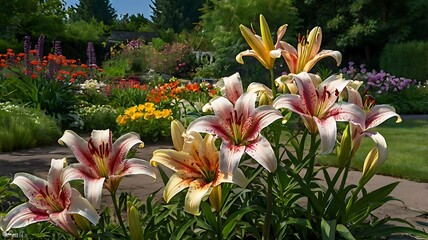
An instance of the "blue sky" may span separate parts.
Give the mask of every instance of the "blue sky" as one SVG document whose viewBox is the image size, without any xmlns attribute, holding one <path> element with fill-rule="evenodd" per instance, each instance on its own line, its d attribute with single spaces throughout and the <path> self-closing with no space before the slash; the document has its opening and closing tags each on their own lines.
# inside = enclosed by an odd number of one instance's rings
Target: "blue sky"
<svg viewBox="0 0 428 240">
<path fill-rule="evenodd" d="M 142 13 L 145 17 L 151 20 L 151 8 L 148 6 L 151 4 L 151 0 L 110 0 L 111 5 L 115 9 L 118 16 L 123 15 L 127 13 L 131 15 L 134 14 Z M 75 5 L 80 2 L 78 1 L 80 0 L 65 0 L 67 6 L 74 5 Z"/>
</svg>

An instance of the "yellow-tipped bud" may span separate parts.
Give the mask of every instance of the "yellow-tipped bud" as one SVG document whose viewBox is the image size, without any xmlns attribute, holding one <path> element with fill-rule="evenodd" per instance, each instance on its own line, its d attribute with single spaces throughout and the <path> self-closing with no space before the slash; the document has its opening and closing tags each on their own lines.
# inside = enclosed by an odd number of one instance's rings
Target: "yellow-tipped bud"
<svg viewBox="0 0 428 240">
<path fill-rule="evenodd" d="M 270 96 L 265 92 L 263 92 L 260 97 L 259 104 L 259 106 L 266 105 L 272 105 L 272 100 Z"/>
<path fill-rule="evenodd" d="M 215 187 L 214 186 L 211 193 L 209 197 L 210 202 L 212 207 L 219 213 L 222 207 L 222 192 L 221 185 L 219 185 Z"/>
<path fill-rule="evenodd" d="M 180 151 L 182 151 L 184 143 L 183 133 L 185 132 L 185 129 L 181 122 L 177 120 L 173 120 L 171 123 L 171 136 L 172 140 L 175 150 Z"/>
</svg>

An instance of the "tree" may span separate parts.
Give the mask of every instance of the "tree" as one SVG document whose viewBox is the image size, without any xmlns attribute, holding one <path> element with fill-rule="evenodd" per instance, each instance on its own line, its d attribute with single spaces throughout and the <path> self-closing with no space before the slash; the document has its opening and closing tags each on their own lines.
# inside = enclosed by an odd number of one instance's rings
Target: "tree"
<svg viewBox="0 0 428 240">
<path fill-rule="evenodd" d="M 82 20 L 89 22 L 93 18 L 98 22 L 102 22 L 107 25 L 111 25 L 117 16 L 116 11 L 112 6 L 109 0 L 80 0 L 79 4 L 71 7 L 75 13 L 75 17 Z"/>
<path fill-rule="evenodd" d="M 296 5 L 299 10 L 299 14 L 304 21 L 304 25 L 309 29 L 314 26 L 320 26 L 323 30 L 323 45 L 328 46 L 329 49 L 338 49 L 343 53 L 344 59 L 361 61 L 366 63 L 372 67 L 377 67 L 379 56 L 384 46 L 388 43 L 394 43 L 412 40 L 427 40 L 427 32 L 420 29 L 427 29 L 428 23 L 428 19 L 424 10 L 428 8 L 428 2 L 425 0 L 410 0 L 406 1 L 392 0 L 361 0 L 357 1 L 349 0 L 309 0 L 307 1 L 296 1 Z"/>
<path fill-rule="evenodd" d="M 153 11 L 152 20 L 156 29 L 161 30 L 166 30 L 170 27 L 175 33 L 179 33 L 184 29 L 188 30 L 192 30 L 197 22 L 198 22 L 201 15 L 200 9 L 207 0 L 152 0 L 152 4 L 150 6 Z"/>
</svg>

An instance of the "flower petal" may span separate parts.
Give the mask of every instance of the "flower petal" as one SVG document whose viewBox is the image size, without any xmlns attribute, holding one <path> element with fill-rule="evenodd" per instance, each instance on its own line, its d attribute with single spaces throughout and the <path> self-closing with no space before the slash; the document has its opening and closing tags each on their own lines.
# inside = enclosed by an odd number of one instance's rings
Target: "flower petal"
<svg viewBox="0 0 428 240">
<path fill-rule="evenodd" d="M 388 156 L 387 145 L 387 144 L 384 138 L 380 133 L 376 132 L 366 132 L 362 134 L 362 136 L 371 138 L 375 143 L 377 146 L 377 158 L 371 159 L 374 161 L 368 162 L 364 162 L 363 171 L 363 176 L 367 170 L 373 169 L 373 171 L 376 171 L 386 160 Z"/>
<path fill-rule="evenodd" d="M 224 77 L 223 79 L 225 87 L 226 97 L 233 105 L 239 97 L 243 94 L 243 87 L 241 79 L 239 73 L 236 73 L 228 77 Z"/>
<path fill-rule="evenodd" d="M 130 132 L 130 133 L 125 134 L 120 137 L 114 142 L 113 146 L 112 153 L 109 157 L 108 163 L 109 173 L 111 175 L 116 174 L 117 171 L 120 171 L 120 166 L 128 153 L 131 149 L 133 147 L 136 145 L 143 143 L 140 139 L 140 135 L 134 132 Z M 110 134 L 110 139 L 108 140 L 104 138 L 104 141 L 111 141 L 111 136 Z"/>
<path fill-rule="evenodd" d="M 294 78 L 299 90 L 299 94 L 302 98 L 303 102 L 306 107 L 307 111 L 313 116 L 317 113 L 315 112 L 318 99 L 317 91 L 311 78 L 309 74 L 305 72 L 302 72 L 294 76 Z"/>
<path fill-rule="evenodd" d="M 211 188 L 212 183 L 205 183 L 202 179 L 199 179 L 192 181 L 189 186 L 189 189 L 186 195 L 185 200 L 185 211 L 194 215 L 200 215 L 200 209 L 199 211 L 200 202 L 204 200 L 210 193 L 212 189 Z"/>
<path fill-rule="evenodd" d="M 393 106 L 387 105 L 375 105 L 370 111 L 367 115 L 366 117 L 365 126 L 365 130 L 376 127 L 388 119 L 392 117 L 397 117 L 397 121 L 396 122 L 398 123 L 402 121 L 401 117 L 395 112 L 395 108 Z"/>
<path fill-rule="evenodd" d="M 153 169 L 148 162 L 141 159 L 133 158 L 125 161 L 124 166 L 121 172 L 117 174 L 121 176 L 130 175 L 143 174 L 149 176 L 150 176 L 155 179 L 156 179 L 156 174 Z"/>
<path fill-rule="evenodd" d="M 97 212 L 87 199 L 83 198 L 79 192 L 75 189 L 73 187 L 72 192 L 71 203 L 69 207 L 68 212 L 70 214 L 78 214 L 87 219 L 93 224 L 96 225 L 98 222 L 100 218 Z"/>
<path fill-rule="evenodd" d="M 66 130 L 63 135 L 58 141 L 61 145 L 67 145 L 72 151 L 77 160 L 81 163 L 85 165 L 91 166 L 95 165 L 93 157 L 91 153 L 88 148 L 88 142 L 79 136 L 74 132 L 70 130 Z"/>
<path fill-rule="evenodd" d="M 296 113 L 301 114 L 306 114 L 307 110 L 302 98 L 298 95 L 290 94 L 282 94 L 274 100 L 273 105 L 274 108 L 279 109 L 284 108 Z"/>
<path fill-rule="evenodd" d="M 99 209 L 101 204 L 102 191 L 105 178 L 98 178 L 100 179 L 92 178 L 84 178 L 84 190 L 85 196 L 88 200 L 94 207 L 94 208 Z"/>
<path fill-rule="evenodd" d="M 333 57 L 335 60 L 337 64 L 337 66 L 339 66 L 342 60 L 342 56 L 340 52 L 339 51 L 327 50 L 322 50 L 322 51 L 315 55 L 314 58 L 313 58 L 306 63 L 303 69 L 303 71 L 309 72 L 317 62 L 324 58 L 329 57 Z"/>
<path fill-rule="evenodd" d="M 52 208 L 45 198 L 46 194 L 46 189 L 48 189 L 48 182 L 45 180 L 30 174 L 26 173 L 16 173 L 13 180 L 12 184 L 16 184 L 23 192 L 29 200 L 30 203 L 36 207 L 41 210 L 52 210 Z"/>
<path fill-rule="evenodd" d="M 65 158 L 61 159 L 52 159 L 51 162 L 51 166 L 47 176 L 47 179 L 49 187 L 53 190 L 53 193 L 57 195 L 58 198 L 58 194 L 61 192 L 63 185 L 62 177 L 61 175 L 63 171 L 64 164 Z"/>
<path fill-rule="evenodd" d="M 0 228 L 3 232 L 7 232 L 12 228 L 21 228 L 29 225 L 33 223 L 41 222 L 50 220 L 49 216 L 46 212 L 38 211 L 29 203 L 24 203 L 19 205 L 14 208 L 9 212 L 7 214 L 0 222 Z"/>
<path fill-rule="evenodd" d="M 214 183 L 216 184 L 213 184 L 214 187 L 222 183 L 232 183 L 236 184 L 242 188 L 244 188 L 248 185 L 248 181 L 245 175 L 240 168 L 237 168 L 233 173 L 232 175 L 224 176 L 225 175 L 221 172 L 218 173 L 219 175 L 218 181 Z"/>
<path fill-rule="evenodd" d="M 270 143 L 266 138 L 261 135 L 259 135 L 258 139 L 253 142 L 246 147 L 245 152 L 249 155 L 265 168 L 270 172 L 272 172 L 276 170 L 277 166 L 277 161 L 274 152 Z"/>
<path fill-rule="evenodd" d="M 358 91 L 351 87 L 347 86 L 346 89 L 347 89 L 348 97 L 348 102 L 351 103 L 352 103 L 360 107 L 361 109 L 363 106 L 362 99 L 360 93 Z"/>
<path fill-rule="evenodd" d="M 181 122 L 177 120 L 173 120 L 171 123 L 171 137 L 173 144 L 175 150 L 180 151 L 182 150 L 184 142 L 183 134 L 185 131 L 184 127 Z"/>
<path fill-rule="evenodd" d="M 63 210 L 62 212 L 58 212 L 50 214 L 50 219 L 58 226 L 64 230 L 72 234 L 74 235 L 72 236 L 78 237 L 79 235 L 77 228 L 75 224 L 70 215 L 69 216 L 67 210 Z"/>
<path fill-rule="evenodd" d="M 188 172 L 196 172 L 197 170 L 193 164 L 195 160 L 189 153 L 185 152 L 180 152 L 170 149 L 159 149 L 161 150 L 156 150 L 153 152 L 153 156 L 150 162 L 154 162 L 159 163 L 169 168 L 174 171 L 180 171 L 182 170 Z"/>
<path fill-rule="evenodd" d="M 165 202 L 168 203 L 176 194 L 189 187 L 190 183 L 195 179 L 191 177 L 186 173 L 182 171 L 178 171 L 170 177 L 170 178 L 164 189 L 164 194 L 163 194 Z"/>
<path fill-rule="evenodd" d="M 336 122 L 333 117 L 318 119 L 317 117 L 313 117 L 317 125 L 321 141 L 321 154 L 328 154 L 332 152 L 335 144 L 336 140 L 337 129 Z"/>
<path fill-rule="evenodd" d="M 348 121 L 359 125 L 363 130 L 365 127 L 365 114 L 361 108 L 354 104 L 348 103 L 337 103 L 331 107 L 329 111 L 324 117 L 325 118 L 332 117 L 337 121 Z"/>
<path fill-rule="evenodd" d="M 229 174 L 233 174 L 233 173 L 237 168 L 241 159 L 242 155 L 244 154 L 245 150 L 246 147 L 241 145 L 234 145 L 228 142 L 223 141 L 220 147 L 220 171 L 224 173 L 226 178 L 227 178 Z"/>
</svg>

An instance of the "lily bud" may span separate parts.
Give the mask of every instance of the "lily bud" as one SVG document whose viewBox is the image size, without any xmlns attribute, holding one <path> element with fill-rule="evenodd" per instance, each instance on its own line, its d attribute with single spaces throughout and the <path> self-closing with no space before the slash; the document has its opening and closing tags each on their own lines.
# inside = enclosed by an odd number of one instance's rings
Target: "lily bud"
<svg viewBox="0 0 428 240">
<path fill-rule="evenodd" d="M 130 238 L 133 240 L 138 240 L 143 239 L 142 227 L 138 210 L 136 208 L 129 200 L 127 204 L 128 206 L 128 212 L 127 210 L 128 221 L 130 233 Z"/>
<path fill-rule="evenodd" d="M 350 125 L 348 124 L 344 132 L 343 133 L 340 144 L 340 147 L 338 147 L 337 155 L 338 159 L 338 164 L 340 168 L 344 168 L 351 159 L 352 157 L 352 135 L 350 129 Z"/>
<path fill-rule="evenodd" d="M 185 131 L 184 127 L 179 120 L 175 120 L 171 122 L 171 136 L 175 150 L 179 151 L 183 151 L 184 139 L 182 135 Z"/>
<path fill-rule="evenodd" d="M 215 187 L 214 186 L 209 197 L 210 202 L 212 207 L 219 213 L 222 207 L 222 192 L 221 185 L 219 185 Z"/>
<path fill-rule="evenodd" d="M 378 150 L 375 146 L 368 154 L 364 162 L 363 168 L 362 177 L 360 180 L 360 184 L 364 184 L 363 185 L 369 181 L 374 175 L 375 174 L 377 169 L 380 166 L 377 166 L 378 158 L 379 157 Z"/>
<path fill-rule="evenodd" d="M 259 106 L 266 105 L 272 105 L 272 101 L 270 96 L 265 92 L 263 92 L 260 97 L 259 104 Z"/>
<path fill-rule="evenodd" d="M 78 214 L 72 214 L 73 218 L 77 226 L 84 231 L 87 232 L 91 230 L 91 226 L 88 220 L 84 217 Z"/>
</svg>

